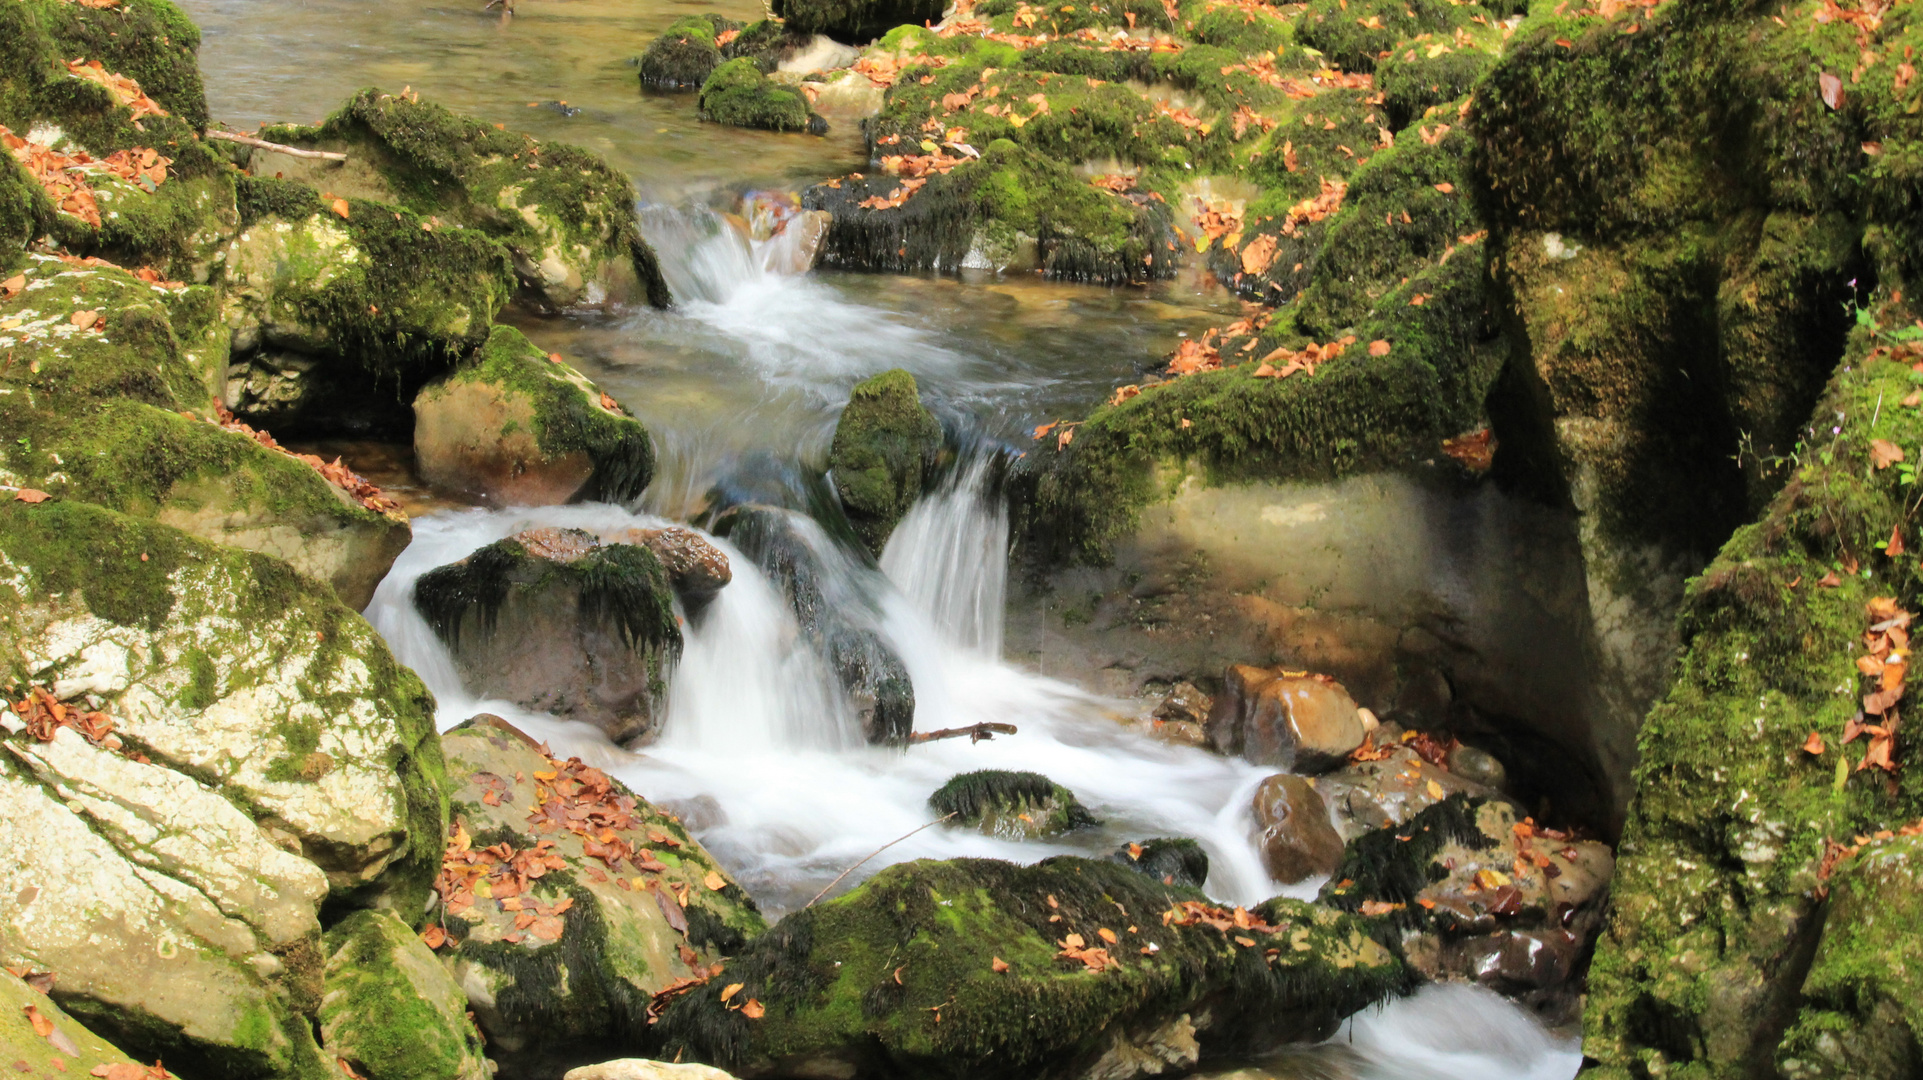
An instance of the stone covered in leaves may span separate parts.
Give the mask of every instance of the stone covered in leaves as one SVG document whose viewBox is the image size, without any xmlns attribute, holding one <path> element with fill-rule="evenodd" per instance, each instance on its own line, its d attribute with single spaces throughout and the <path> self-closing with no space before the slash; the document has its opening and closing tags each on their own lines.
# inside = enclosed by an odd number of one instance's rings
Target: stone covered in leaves
<svg viewBox="0 0 1923 1080">
<path fill-rule="evenodd" d="M 1098 823 L 1070 791 L 1038 773 L 984 770 L 954 776 L 928 798 L 929 806 L 939 815 L 955 815 L 952 825 L 976 829 L 989 835 L 1013 839 L 1049 837 Z"/>
<path fill-rule="evenodd" d="M 466 995 L 412 928 L 389 913 L 363 910 L 349 915 L 326 933 L 323 987 L 319 1011 L 321 1040 L 326 1052 L 367 1080 L 486 1080 L 490 1075 L 480 1038 L 468 1016 Z"/>
<path fill-rule="evenodd" d="M 659 730 L 669 675 L 683 645 L 666 571 L 651 551 L 639 545 L 607 544 L 584 530 L 539 528 L 495 542 L 453 564 L 432 570 L 416 581 L 414 603 L 448 647 L 466 685 L 476 693 L 513 700 L 524 707 L 591 723 L 616 740 L 644 739 Z"/>
<path fill-rule="evenodd" d="M 0 868 L 0 887 L 17 905 L 0 926 L 0 952 L 12 962 L 58 972 L 63 1005 L 120 1046 L 211 1075 L 305 1075 L 323 1068 L 312 1030 L 320 988 L 321 904 L 420 910 L 445 826 L 441 756 L 428 693 L 363 620 L 340 605 L 329 589 L 273 558 L 204 543 L 172 529 L 80 503 L 0 504 L 0 543 L 12 587 L 0 591 L 0 628 L 12 687 L 43 685 L 60 701 L 106 715 L 111 731 L 91 716 L 80 726 L 29 725 L 11 712 L 0 715 L 8 753 L 0 767 L 0 840 L 12 854 Z"/>
<path fill-rule="evenodd" d="M 7 970 L 0 970 L 0 1059 L 21 1077 L 98 1076 L 119 1080 L 162 1080 L 162 1075 L 154 1073 L 87 1029 L 59 1006 L 49 994 L 56 983 L 53 973 L 28 971 L 26 981 Z"/>
<path fill-rule="evenodd" d="M 1394 953 L 1371 937 L 1365 921 L 1297 901 L 1274 900 L 1255 913 L 1213 907 L 1196 890 L 1164 884 L 1112 863 L 1060 856 L 1029 867 L 988 860 L 918 861 L 887 868 L 842 898 L 791 915 L 728 963 L 726 975 L 675 1000 L 658 1025 L 665 1058 L 678 1052 L 740 1072 L 851 1076 L 1077 1073 L 1123 1076 L 1194 1064 L 1199 1053 L 1248 1052 L 1329 1035 L 1341 1017 L 1407 987 L 1406 972 Z M 1144 1069 L 1145 1045 L 1186 1047 L 1178 1058 Z"/>
<path fill-rule="evenodd" d="M 722 957 L 736 952 L 764 926 L 750 898 L 681 825 L 594 768 L 552 759 L 531 740 L 495 717 L 478 717 L 449 732 L 443 740 L 455 782 L 451 791 L 456 829 L 446 849 L 438 887 L 442 905 L 431 918 L 426 938 L 451 967 L 493 1049 L 512 1055 L 644 1031 L 654 995 L 709 979 Z"/>
<path fill-rule="evenodd" d="M 934 466 L 943 439 L 939 421 L 922 405 L 912 373 L 898 369 L 876 375 L 856 384 L 837 424 L 828 463 L 845 514 L 871 552 L 879 556 L 894 528 L 921 495 L 924 479 Z"/>
<path fill-rule="evenodd" d="M 480 351 L 451 373 L 424 387 L 414 401 L 414 446 L 420 472 L 428 481 L 510 505 L 547 505 L 588 497 L 619 503 L 637 498 L 652 479 L 654 460 L 649 431 L 575 368 L 536 348 L 516 328 L 494 326 Z"/>
</svg>

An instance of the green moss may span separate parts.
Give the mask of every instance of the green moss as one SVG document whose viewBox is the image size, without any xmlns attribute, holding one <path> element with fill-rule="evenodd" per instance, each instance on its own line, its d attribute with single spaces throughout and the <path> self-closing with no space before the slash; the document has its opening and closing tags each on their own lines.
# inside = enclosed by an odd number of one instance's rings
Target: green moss
<svg viewBox="0 0 1923 1080">
<path fill-rule="evenodd" d="M 826 132 L 826 123 L 813 114 L 805 98 L 797 91 L 783 87 L 769 80 L 753 59 L 744 57 L 728 61 L 715 68 L 701 87 L 699 99 L 700 114 L 705 120 L 737 126 L 779 131 L 811 131 L 818 134 Z"/>
<path fill-rule="evenodd" d="M 0 269 L 11 269 L 18 260 L 18 252 L 33 240 L 44 235 L 54 219 L 54 208 L 41 189 L 10 154 L 0 155 Z"/>
<path fill-rule="evenodd" d="M 1123 865 L 1165 884 L 1202 888 L 1209 875 L 1209 860 L 1206 852 L 1197 841 L 1187 838 L 1158 838 L 1127 845 L 1110 855 L 1109 861 Z"/>
<path fill-rule="evenodd" d="M 1434 918 L 1416 903 L 1417 895 L 1426 887 L 1445 878 L 1448 872 L 1437 857 L 1451 843 L 1482 850 L 1496 845 L 1477 825 L 1477 811 L 1484 801 L 1459 794 L 1429 806 L 1403 824 L 1370 832 L 1350 842 L 1320 895 L 1320 901 L 1345 911 L 1360 911 L 1364 903 L 1375 901 L 1405 906 L 1394 917 L 1400 927 L 1428 928 Z"/>
<path fill-rule="evenodd" d="M 486 1075 L 479 1036 L 465 1015 L 466 997 L 409 927 L 389 914 L 363 911 L 352 914 L 327 932 L 326 994 L 320 1007 L 321 1028 L 328 1050 L 353 1064 L 358 1074 L 373 1080 L 412 1080 L 433 1076 L 453 1080 L 478 1080 Z"/>
<path fill-rule="evenodd" d="M 929 796 L 928 804 L 938 815 L 954 815 L 955 824 L 975 828 L 987 834 L 1016 838 L 1050 836 L 1099 823 L 1069 790 L 1038 773 L 982 770 L 954 776 Z"/>
<path fill-rule="evenodd" d="M 889 867 L 844 897 L 791 915 L 728 964 L 728 979 L 766 1007 L 766 1016 L 752 1022 L 723 1004 L 711 986 L 674 1001 L 658 1028 L 664 1057 L 682 1052 L 741 1072 L 801 1059 L 887 1074 L 1033 1074 L 1100 1051 L 1119 1033 L 1201 1008 L 1212 1009 L 1214 1023 L 1200 1035 L 1205 1053 L 1253 1049 L 1333 1031 L 1337 1018 L 1406 986 L 1398 958 L 1365 935 L 1354 919 L 1287 900 L 1275 904 L 1276 934 L 1253 933 L 1250 947 L 1203 925 L 1162 925 L 1172 901 L 1203 899 L 1195 890 L 1165 885 L 1116 864 L 1064 857 L 1025 867 L 987 860 L 923 861 Z M 1097 973 L 1058 953 L 1069 933 L 1100 947 L 1103 929 L 1115 935 L 1116 967 Z"/>
<path fill-rule="evenodd" d="M 640 79 L 644 87 L 667 90 L 698 90 L 722 60 L 722 53 L 716 40 L 718 33 L 727 30 L 741 30 L 743 24 L 713 14 L 685 16 L 672 23 L 650 43 L 639 61 Z"/>
<path fill-rule="evenodd" d="M 838 423 L 828 462 L 844 512 L 870 551 L 879 554 L 896 524 L 920 496 L 924 479 L 941 447 L 942 431 L 934 416 L 921 404 L 913 375 L 897 368 L 857 383 Z"/>
<path fill-rule="evenodd" d="M 1322 52 L 1339 68 L 1356 71 L 1373 71 L 1377 62 L 1399 44 L 1423 33 L 1448 32 L 1469 24 L 1473 15 L 1488 19 L 1492 13 L 1478 4 L 1457 5 L 1444 0 L 1369 0 L 1347 3 L 1342 0 L 1313 0 L 1297 19 L 1295 30 L 1297 40 Z"/>
</svg>

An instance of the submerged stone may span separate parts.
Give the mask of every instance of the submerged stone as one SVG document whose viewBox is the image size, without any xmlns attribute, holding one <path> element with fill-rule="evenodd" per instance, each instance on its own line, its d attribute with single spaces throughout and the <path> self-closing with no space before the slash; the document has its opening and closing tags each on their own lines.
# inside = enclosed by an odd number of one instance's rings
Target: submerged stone
<svg viewBox="0 0 1923 1080">
<path fill-rule="evenodd" d="M 1069 790 L 1038 773 L 983 770 L 956 775 L 929 796 L 928 805 L 939 815 L 955 814 L 952 824 L 1007 839 L 1025 839 L 1050 837 L 1098 823 Z"/>
<path fill-rule="evenodd" d="M 837 424 L 828 462 L 836 489 L 851 524 L 873 554 L 879 555 L 893 530 L 922 493 L 924 481 L 941 449 L 942 433 L 937 419 L 922 405 L 913 375 L 897 368 L 857 383 Z"/>
</svg>

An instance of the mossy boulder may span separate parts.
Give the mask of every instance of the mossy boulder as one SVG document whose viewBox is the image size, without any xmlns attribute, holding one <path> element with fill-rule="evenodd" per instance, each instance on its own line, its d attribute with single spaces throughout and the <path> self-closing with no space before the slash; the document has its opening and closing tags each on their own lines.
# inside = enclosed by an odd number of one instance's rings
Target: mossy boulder
<svg viewBox="0 0 1923 1080">
<path fill-rule="evenodd" d="M 648 45 L 640 59 L 640 79 L 644 87 L 666 90 L 697 90 L 722 62 L 722 53 L 716 35 L 727 30 L 741 31 L 739 22 L 711 14 L 686 16 L 676 20 Z"/>
<path fill-rule="evenodd" d="M 898 368 L 857 382 L 836 426 L 828 463 L 845 514 L 870 551 L 879 556 L 894 528 L 921 495 L 924 479 L 932 469 L 941 448 L 942 434 L 939 422 L 921 403 L 913 375 Z"/>
<path fill-rule="evenodd" d="M 1361 919 L 1283 899 L 1240 917 L 1252 930 L 1235 930 L 1237 915 L 1221 910 L 1225 932 L 1192 919 L 1180 903 L 1208 904 L 1195 889 L 1166 885 L 1114 863 L 1059 856 L 1028 867 L 990 860 L 917 861 L 887 868 L 845 896 L 789 916 L 730 961 L 723 982 L 742 985 L 725 1003 L 712 983 L 672 1003 L 658 1026 L 665 1058 L 679 1051 L 740 1073 L 828 1074 L 853 1077 L 939 1072 L 946 1075 L 1139 1075 L 1193 1065 L 1200 1055 L 1255 1051 L 1326 1036 L 1344 1016 L 1406 987 L 1405 969 Z M 750 1020 L 736 999 L 757 1001 L 766 1015 Z"/>
<path fill-rule="evenodd" d="M 942 19 L 943 7 L 938 0 L 775 0 L 772 13 L 790 28 L 805 33 L 821 33 L 847 43 L 858 44 L 874 40 L 900 25 L 922 26 Z"/>
<path fill-rule="evenodd" d="M 117 1065 L 144 1067 L 90 1031 L 62 1009 L 44 990 L 36 989 L 10 972 L 0 969 L 0 1058 L 14 1066 L 21 1076 L 52 1077 L 67 1074 L 86 1077 L 98 1069 Z M 52 1031 L 44 1036 L 34 1029 L 30 1009 L 52 1025 Z M 48 984 L 48 973 L 41 972 L 37 981 Z"/>
<path fill-rule="evenodd" d="M 392 203 L 419 217 L 476 229 L 505 245 L 524 296 L 549 311 L 605 302 L 647 302 L 663 308 L 672 302 L 654 254 L 639 234 L 630 179 L 587 150 L 496 128 L 433 103 L 364 88 L 317 127 L 269 127 L 262 136 L 276 142 L 348 153 L 345 165 L 306 163 L 267 151 L 257 151 L 256 174 L 279 173 L 323 192 Z"/>
<path fill-rule="evenodd" d="M 0 873 L 18 908 L 0 927 L 0 950 L 10 963 L 59 972 L 56 994 L 64 1007 L 130 1052 L 208 1074 L 317 1076 L 325 1072 L 311 1026 L 320 991 L 320 909 L 380 906 L 417 914 L 434 871 L 446 812 L 430 697 L 412 673 L 396 664 L 372 628 L 337 602 L 330 589 L 270 557 L 207 544 L 173 529 L 88 505 L 58 501 L 0 506 L 0 546 L 12 584 L 0 599 L 11 698 L 39 685 L 72 707 L 106 713 L 118 743 L 95 744 L 66 727 L 42 742 L 8 711 L 0 830 L 14 856 Z"/>
<path fill-rule="evenodd" d="M 545 938 L 505 903 L 506 891 L 480 897 L 470 887 L 463 907 L 450 900 L 432 919 L 449 937 L 438 950 L 467 997 L 492 1051 L 516 1062 L 551 1052 L 586 1061 L 591 1047 L 611 1042 L 632 1047 L 649 1030 L 647 1012 L 652 996 L 679 979 L 707 975 L 765 927 L 751 899 L 675 818 L 664 814 L 620 784 L 576 762 L 557 762 L 526 736 L 497 718 L 477 716 L 443 738 L 452 776 L 453 815 L 474 849 L 497 843 L 554 857 L 513 906 L 522 912 L 562 905 L 558 937 Z M 559 810 L 586 803 L 623 807 L 631 823 L 588 835 L 560 826 L 538 806 Z M 458 841 L 450 846 L 450 866 L 458 865 Z"/>
<path fill-rule="evenodd" d="M 430 571 L 415 582 L 414 603 L 449 649 L 469 690 L 595 725 L 616 741 L 646 740 L 658 732 L 666 702 L 667 681 L 683 644 L 668 576 L 659 559 L 644 546 L 605 543 L 583 530 L 541 528 L 492 543 L 458 562 Z"/>
<path fill-rule="evenodd" d="M 534 347 L 517 329 L 498 325 L 477 354 L 448 375 L 424 387 L 414 401 L 414 447 L 421 474 L 431 482 L 509 505 L 546 505 L 588 498 L 624 503 L 638 498 L 652 479 L 654 459 L 649 431 L 577 370 Z"/>
<path fill-rule="evenodd" d="M 326 1052 L 370 1080 L 416 1080 L 431 1077 L 446 1080 L 486 1080 L 490 1075 L 479 1035 L 468 1016 L 466 996 L 412 927 L 386 912 L 356 911 L 328 930 L 323 941 L 326 955 L 319 1012 L 321 1040 Z"/>
<path fill-rule="evenodd" d="M 1109 861 L 1127 866 L 1163 884 L 1202 888 L 1209 877 L 1209 860 L 1206 852 L 1197 841 L 1187 838 L 1160 838 L 1127 844 L 1109 856 Z"/>
<path fill-rule="evenodd" d="M 712 122 L 777 131 L 806 131 L 816 134 L 826 134 L 826 121 L 815 115 L 800 91 L 772 82 L 753 59 L 742 57 L 718 65 L 701 85 L 698 103 L 701 117 Z"/>
<path fill-rule="evenodd" d="M 986 834 L 1011 839 L 1050 837 L 1097 824 L 1095 817 L 1066 788 L 1037 773 L 996 770 L 983 770 L 956 775 L 928 797 L 929 807 L 941 816 L 954 815 L 951 826 L 976 829 Z"/>
<path fill-rule="evenodd" d="M 11 269 L 19 260 L 21 251 L 30 242 L 46 234 L 54 215 L 53 206 L 39 186 L 10 154 L 0 155 L 0 268 Z"/>
<path fill-rule="evenodd" d="M 905 663 L 881 633 L 881 610 L 867 570 L 854 564 L 815 521 L 798 512 L 752 503 L 730 507 L 715 518 L 710 528 L 754 561 L 786 598 L 809 645 L 835 673 L 849 704 L 856 712 L 863 737 L 870 743 L 904 744 L 914 726 L 915 692 Z"/>
</svg>

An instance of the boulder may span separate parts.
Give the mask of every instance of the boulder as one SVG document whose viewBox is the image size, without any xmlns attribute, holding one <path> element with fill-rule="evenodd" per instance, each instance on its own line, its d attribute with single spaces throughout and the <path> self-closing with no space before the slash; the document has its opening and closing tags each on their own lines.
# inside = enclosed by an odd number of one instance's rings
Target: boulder
<svg viewBox="0 0 1923 1080">
<path fill-rule="evenodd" d="M 414 930 L 389 913 L 362 910 L 352 914 L 327 931 L 319 1017 L 322 1044 L 326 1052 L 368 1080 L 487 1080 L 491 1075 L 479 1035 L 468 1016 L 466 995 Z"/>
<path fill-rule="evenodd" d="M 811 519 L 792 511 L 751 503 L 731 507 L 716 518 L 711 530 L 741 549 L 785 594 L 803 633 L 836 674 L 845 695 L 858 714 L 863 735 L 869 743 L 901 743 L 913 731 L 915 695 L 905 664 L 879 633 L 880 611 L 872 594 L 861 587 L 861 573 Z"/>
<path fill-rule="evenodd" d="M 841 898 L 793 913 L 730 960 L 725 975 L 674 1000 L 660 1019 L 661 1054 L 706 1060 L 741 1075 L 868 1077 L 912 1075 L 1086 1075 L 1125 1080 L 1192 1065 L 1204 1055 L 1259 1052 L 1332 1034 L 1343 1016 L 1407 987 L 1406 971 L 1394 953 L 1372 937 L 1364 920 L 1298 901 L 1276 899 L 1253 911 L 1215 907 L 1197 889 L 1168 885 L 1111 862 L 1058 856 L 1027 867 L 994 860 L 917 861 L 889 867 Z"/>
<path fill-rule="evenodd" d="M 456 824 L 445 852 L 437 907 L 428 933 L 466 998 L 493 1052 L 510 1056 L 567 1051 L 578 1044 L 646 1030 L 653 996 L 690 977 L 706 979 L 764 927 L 751 899 L 680 824 L 605 775 L 574 760 L 558 761 L 498 717 L 476 717 L 444 736 Z"/>
<path fill-rule="evenodd" d="M 1315 780 L 1289 774 L 1279 774 L 1265 779 L 1253 797 L 1253 809 L 1264 867 L 1272 878 L 1287 885 L 1332 873 L 1343 856 L 1343 840 L 1331 822 L 1330 813 Z"/>
<path fill-rule="evenodd" d="M 1365 732 L 1356 704 L 1340 684 L 1327 677 L 1235 664 L 1225 674 L 1223 692 L 1214 699 L 1206 726 L 1213 746 L 1223 754 L 1240 754 L 1252 762 L 1279 766 L 1292 771 L 1321 772 L 1339 765 L 1364 742 Z"/>
<path fill-rule="evenodd" d="M 913 375 L 897 368 L 857 383 L 837 423 L 829 457 L 831 475 L 848 519 L 871 552 L 879 556 L 894 528 L 922 494 L 924 478 L 932 468 L 943 443 L 939 422 L 921 403 Z"/>
<path fill-rule="evenodd" d="M 687 15 L 676 20 L 648 45 L 639 61 L 639 78 L 644 87 L 661 90 L 682 91 L 699 89 L 723 59 L 716 35 L 730 29 L 739 34 L 741 23 L 717 15 Z"/>
<path fill-rule="evenodd" d="M 1458 755 L 1446 753 L 1438 743 L 1421 744 L 1419 736 L 1385 724 L 1378 735 L 1372 736 L 1345 766 L 1316 778 L 1316 789 L 1332 811 L 1336 828 L 1345 841 L 1379 829 L 1402 824 L 1425 809 L 1457 793 L 1476 799 L 1501 798 L 1497 791 L 1456 772 L 1444 764 Z"/>
<path fill-rule="evenodd" d="M 626 530 L 606 538 L 613 542 L 632 544 L 644 547 L 653 552 L 666 571 L 669 583 L 686 608 L 693 611 L 704 605 L 732 580 L 732 572 L 726 555 L 694 530 L 679 526 L 667 526 L 660 528 Z"/>
<path fill-rule="evenodd" d="M 262 138 L 299 147 L 346 152 L 347 163 L 308 162 L 258 150 L 256 173 L 280 173 L 343 197 L 363 197 L 393 204 L 419 218 L 480 230 L 507 250 L 523 298 L 548 311 L 611 302 L 644 301 L 663 308 L 672 302 L 654 252 L 639 235 L 630 179 L 587 150 L 504 130 L 410 95 L 397 97 L 370 87 L 359 92 L 317 127 L 271 126 L 262 130 Z"/>
<path fill-rule="evenodd" d="M 873 41 L 900 25 L 922 26 L 942 20 L 944 5 L 938 0 L 775 0 L 773 12 L 795 31 L 824 34 L 846 43 L 857 44 Z"/>
<path fill-rule="evenodd" d="M 572 367 L 536 349 L 517 329 L 498 325 L 476 357 L 423 388 L 414 400 L 414 448 L 421 476 L 433 483 L 508 505 L 549 505 L 587 498 L 618 502 L 636 499 L 652 480 L 654 460 L 649 432 L 608 395 Z"/>
<path fill-rule="evenodd" d="M 1161 838 L 1127 844 L 1109 855 L 1109 861 L 1122 864 L 1164 884 L 1203 888 L 1209 873 L 1209 858 L 1199 843 L 1189 838 Z"/>
<path fill-rule="evenodd" d="M 5 970 L 0 970 L 0 1057 L 17 1076 L 38 1078 L 102 1076 L 119 1077 L 103 1071 L 117 1066 L 136 1071 L 130 1076 L 146 1080 L 147 1069 L 89 1030 L 62 1009 L 45 991 Z M 51 987 L 55 980 L 50 972 L 29 973 L 29 977 L 43 987 Z"/>
<path fill-rule="evenodd" d="M 0 546 L 12 587 L 0 591 L 0 650 L 24 699 L 1 717 L 0 843 L 11 855 L 0 866 L 0 956 L 8 964 L 58 972 L 55 994 L 67 1010 L 141 1059 L 161 1057 L 190 1073 L 244 1076 L 303 1074 L 325 1067 L 312 1033 L 320 983 L 320 910 L 373 906 L 418 913 L 434 871 L 446 814 L 430 695 L 364 621 L 340 605 L 329 589 L 269 557 L 206 544 L 169 528 L 80 503 L 0 504 Z"/>
<path fill-rule="evenodd" d="M 951 825 L 975 829 L 988 835 L 1017 840 L 1050 837 L 1098 823 L 1070 791 L 1038 773 L 982 770 L 955 776 L 929 796 L 928 804 L 938 815 L 955 815 Z"/>
<path fill-rule="evenodd" d="M 695 1063 L 673 1063 L 631 1058 L 598 1063 L 569 1070 L 562 1080 L 735 1080 L 730 1074 L 712 1067 Z"/>
<path fill-rule="evenodd" d="M 458 562 L 430 571 L 415 582 L 414 604 L 449 648 L 465 686 L 475 693 L 511 700 L 527 708 L 593 724 L 616 741 L 644 740 L 658 731 L 669 675 L 683 645 L 666 572 L 647 547 L 603 543 L 594 534 L 574 529 L 539 528 L 490 544 Z"/>
<path fill-rule="evenodd" d="M 804 131 L 819 135 L 827 133 L 827 122 L 814 113 L 805 97 L 799 91 L 779 85 L 767 77 L 753 59 L 740 57 L 717 66 L 701 86 L 698 102 L 701 117 L 712 122 L 776 131 Z"/>
</svg>

